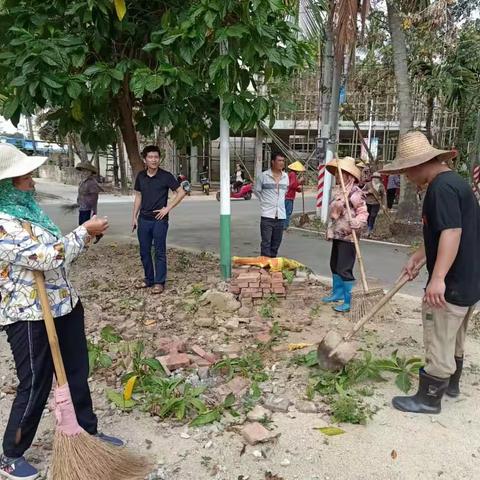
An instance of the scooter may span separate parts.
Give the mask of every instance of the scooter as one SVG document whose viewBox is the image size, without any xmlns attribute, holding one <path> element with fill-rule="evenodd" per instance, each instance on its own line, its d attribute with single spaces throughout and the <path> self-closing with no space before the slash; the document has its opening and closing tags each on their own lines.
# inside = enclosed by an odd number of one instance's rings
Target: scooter
<svg viewBox="0 0 480 480">
<path fill-rule="evenodd" d="M 207 172 L 201 172 L 200 175 L 200 183 L 202 188 L 202 192 L 206 195 L 209 195 L 210 191 L 210 183 L 207 174 Z"/>
<path fill-rule="evenodd" d="M 230 193 L 230 199 L 238 199 L 251 200 L 253 191 L 251 182 L 244 181 L 243 185 L 238 189 L 234 189 L 234 184 L 231 184 Z M 220 201 L 220 192 L 217 192 L 216 197 L 217 201 Z"/>
<path fill-rule="evenodd" d="M 188 196 L 192 195 L 191 194 L 191 185 L 186 176 L 182 174 L 179 174 L 177 177 L 177 181 L 179 182 L 181 186 Z"/>
</svg>

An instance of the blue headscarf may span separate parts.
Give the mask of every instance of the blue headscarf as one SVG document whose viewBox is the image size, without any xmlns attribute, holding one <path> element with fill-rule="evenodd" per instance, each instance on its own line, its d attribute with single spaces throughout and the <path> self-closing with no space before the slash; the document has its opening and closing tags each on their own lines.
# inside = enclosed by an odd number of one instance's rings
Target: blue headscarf
<svg viewBox="0 0 480 480">
<path fill-rule="evenodd" d="M 34 197 L 35 191 L 23 191 L 18 189 L 13 186 L 12 179 L 5 179 L 0 181 L 0 211 L 18 219 L 26 221 L 30 223 L 41 227 L 47 230 L 57 237 L 62 235 L 60 229 L 40 207 Z"/>
</svg>

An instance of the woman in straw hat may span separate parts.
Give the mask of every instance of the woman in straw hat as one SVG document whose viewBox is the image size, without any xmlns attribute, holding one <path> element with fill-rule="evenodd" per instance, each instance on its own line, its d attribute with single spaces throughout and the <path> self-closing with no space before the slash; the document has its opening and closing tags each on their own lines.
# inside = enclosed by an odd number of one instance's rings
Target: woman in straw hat
<svg viewBox="0 0 480 480">
<path fill-rule="evenodd" d="M 356 166 L 354 158 L 346 157 L 341 159 L 336 159 L 327 164 L 326 169 L 337 178 L 337 183 L 332 192 L 329 210 L 329 219 L 327 233 L 327 239 L 332 241 L 330 264 L 333 277 L 332 281 L 333 287 L 331 295 L 322 299 L 325 304 L 343 300 L 344 303 L 333 308 L 339 312 L 348 312 L 350 308 L 352 292 L 355 282 L 353 271 L 356 258 L 356 253 L 352 235 L 352 230 L 359 232 L 366 227 L 368 215 L 364 194 L 356 183 L 360 180 L 361 174 L 360 169 Z M 340 184 L 339 177 L 338 164 L 342 171 L 345 186 L 352 216 L 352 222 L 349 221 L 344 195 Z"/>
<path fill-rule="evenodd" d="M 103 190 L 98 183 L 96 179 L 97 171 L 96 167 L 87 162 L 82 162 L 76 166 L 76 169 L 81 172 L 82 178 L 78 190 L 77 203 L 79 206 L 79 225 L 81 225 L 92 217 L 92 216 L 97 214 L 99 193 Z M 97 243 L 102 237 L 102 235 L 97 235 L 94 242 Z"/>
<path fill-rule="evenodd" d="M 426 136 L 419 132 L 410 132 L 400 137 L 395 161 L 384 168 L 385 173 L 403 173 L 413 184 L 426 191 L 422 210 L 424 245 L 409 260 L 403 271 L 412 281 L 418 274 L 420 265 L 426 260 L 428 279 L 423 300 L 423 325 L 425 356 L 425 367 L 419 371 L 419 391 L 413 396 L 393 398 L 393 406 L 398 410 L 419 413 L 439 413 L 441 409 L 441 400 L 444 394 L 454 397 L 460 395 L 459 384 L 463 366 L 464 344 L 468 320 L 475 304 L 480 300 L 480 208 L 469 185 L 455 172 L 450 169 L 447 162 L 456 156 L 456 151 L 439 150 L 431 146 Z"/>
<path fill-rule="evenodd" d="M 287 192 L 285 196 L 285 204 L 286 216 L 284 228 L 285 231 L 288 230 L 291 216 L 293 212 L 295 198 L 297 193 L 302 191 L 303 180 L 299 178 L 298 174 L 304 172 L 305 168 L 301 162 L 296 161 L 288 165 L 288 171 L 289 184 Z"/>
<path fill-rule="evenodd" d="M 11 145 L 0 143 L 0 328 L 5 331 L 13 354 L 19 383 L 3 439 L 3 453 L 0 457 L 0 477 L 11 479 L 35 479 L 38 474 L 37 470 L 24 459 L 24 452 L 31 446 L 51 389 L 54 370 L 41 308 L 37 295 L 32 270 L 42 270 L 46 278 L 47 291 L 55 321 L 59 340 L 78 421 L 86 431 L 114 444 L 122 445 L 120 440 L 97 433 L 97 418 L 93 411 L 88 382 L 89 367 L 87 347 L 84 329 L 84 311 L 77 294 L 69 282 L 67 274 L 71 263 L 81 254 L 90 238 L 103 233 L 108 227 L 107 220 L 94 217 L 64 237 L 60 230 L 38 205 L 34 197 L 34 183 L 31 172 L 45 162 L 45 157 L 29 157 Z M 30 223 L 36 240 L 32 239 L 24 227 L 24 223 Z"/>
<path fill-rule="evenodd" d="M 368 227 L 367 236 L 370 236 L 374 229 L 376 218 L 377 217 L 382 204 L 385 204 L 385 189 L 381 180 L 381 175 L 378 171 L 371 175 L 371 179 L 366 183 L 363 189 L 366 195 L 366 200 L 368 215 L 367 225 Z"/>
</svg>

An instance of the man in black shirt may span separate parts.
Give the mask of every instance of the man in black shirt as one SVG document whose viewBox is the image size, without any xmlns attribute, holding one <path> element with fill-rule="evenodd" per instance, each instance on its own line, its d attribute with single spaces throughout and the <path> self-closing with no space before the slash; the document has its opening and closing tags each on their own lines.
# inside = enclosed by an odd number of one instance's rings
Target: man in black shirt
<svg viewBox="0 0 480 480">
<path fill-rule="evenodd" d="M 132 224 L 132 230 L 138 229 L 138 236 L 140 247 L 140 253 L 145 275 L 144 281 L 137 284 L 137 288 L 152 288 L 152 293 L 158 294 L 163 292 L 167 274 L 166 241 L 168 225 L 169 212 L 182 201 L 187 193 L 171 173 L 159 168 L 160 160 L 160 149 L 152 145 L 144 148 L 142 154 L 146 169 L 137 175 L 134 187 L 135 195 Z M 168 205 L 169 190 L 176 193 L 172 202 Z M 151 254 L 153 243 L 155 254 L 155 266 Z"/>
<path fill-rule="evenodd" d="M 456 156 L 456 152 L 439 150 L 432 147 L 421 132 L 410 132 L 400 137 L 397 152 L 397 158 L 383 169 L 385 173 L 404 173 L 410 181 L 422 189 L 426 189 L 422 212 L 424 244 L 409 260 L 403 272 L 411 280 L 415 278 L 425 261 L 429 276 L 423 300 L 423 322 L 425 353 L 425 367 L 420 370 L 419 390 L 415 396 L 393 398 L 393 406 L 398 410 L 419 413 L 440 413 L 443 393 L 456 398 L 459 394 L 459 383 L 463 365 L 464 344 L 467 326 L 475 305 L 480 299 L 480 207 L 470 186 L 456 173 L 451 170 L 446 162 Z"/>
</svg>

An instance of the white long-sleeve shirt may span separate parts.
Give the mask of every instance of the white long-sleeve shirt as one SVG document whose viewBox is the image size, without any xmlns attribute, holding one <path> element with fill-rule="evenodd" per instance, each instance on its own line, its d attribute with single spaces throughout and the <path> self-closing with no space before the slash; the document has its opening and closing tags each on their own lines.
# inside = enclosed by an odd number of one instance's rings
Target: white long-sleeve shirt
<svg viewBox="0 0 480 480">
<path fill-rule="evenodd" d="M 287 174 L 283 172 L 278 185 L 270 168 L 269 170 L 263 172 L 257 179 L 254 188 L 254 192 L 259 199 L 261 206 L 261 216 L 267 218 L 279 219 L 283 220 L 286 219 L 285 202 L 285 198 L 289 184 L 289 179 Z"/>
</svg>

